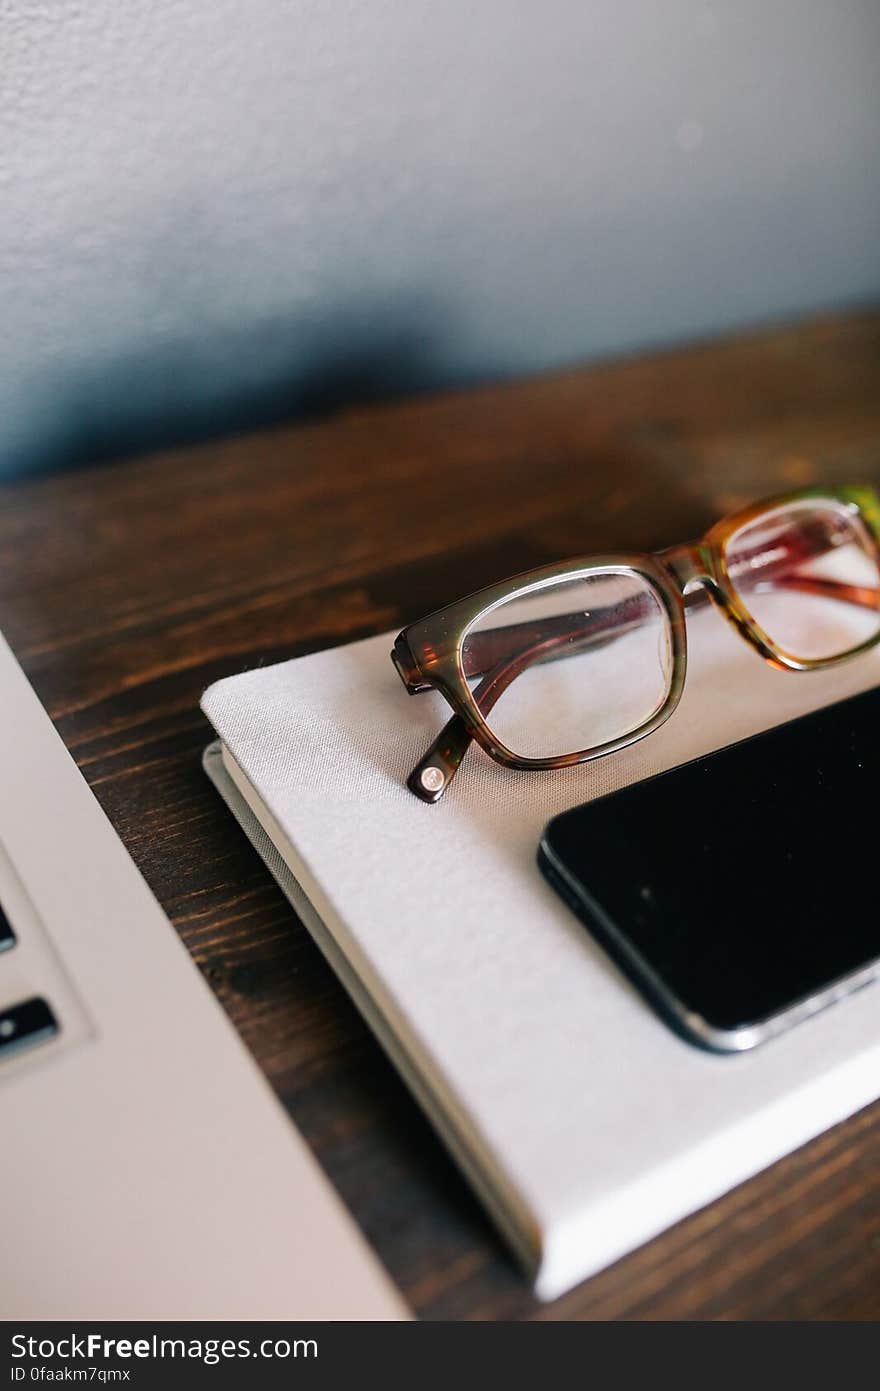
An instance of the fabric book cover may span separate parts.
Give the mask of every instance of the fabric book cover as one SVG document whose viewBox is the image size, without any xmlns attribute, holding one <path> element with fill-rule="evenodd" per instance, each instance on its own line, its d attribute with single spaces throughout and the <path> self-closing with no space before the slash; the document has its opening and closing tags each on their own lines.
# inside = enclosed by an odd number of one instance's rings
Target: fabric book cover
<svg viewBox="0 0 880 1391">
<path fill-rule="evenodd" d="M 880 1092 L 880 999 L 876 983 L 750 1053 L 723 1057 L 700 1050 L 670 1033 L 543 880 L 535 856 L 543 827 L 556 813 L 880 682 L 880 650 L 833 670 L 799 675 L 769 669 L 711 610 L 689 621 L 689 670 L 683 702 L 668 723 L 644 741 L 589 764 L 547 773 L 504 770 L 474 747 L 442 802 L 426 806 L 406 791 L 405 778 L 448 718 L 448 707 L 434 692 L 408 697 L 389 659 L 393 633 L 224 679 L 204 693 L 203 708 L 219 737 L 206 756 L 206 769 L 334 967 L 534 1281 L 539 1297 L 554 1297 L 875 1098 Z M 682 869 L 687 872 L 688 840 L 699 828 L 682 826 Z"/>
</svg>

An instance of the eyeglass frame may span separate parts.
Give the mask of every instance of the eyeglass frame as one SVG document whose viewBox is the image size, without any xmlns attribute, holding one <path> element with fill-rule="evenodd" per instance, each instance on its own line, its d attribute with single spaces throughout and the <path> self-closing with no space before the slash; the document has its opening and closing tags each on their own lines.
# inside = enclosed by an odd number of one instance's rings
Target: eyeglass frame
<svg viewBox="0 0 880 1391">
<path fill-rule="evenodd" d="M 729 574 L 725 553 L 729 539 L 746 525 L 775 510 L 810 500 L 834 501 L 858 515 L 873 543 L 880 568 L 880 493 L 869 484 L 799 489 L 762 500 L 720 519 L 696 542 L 684 542 L 653 553 L 612 553 L 558 561 L 489 585 L 405 627 L 396 638 L 390 657 L 410 695 L 434 689 L 443 695 L 454 714 L 407 780 L 408 788 L 423 801 L 436 802 L 444 793 L 472 740 L 501 766 L 527 771 L 553 770 L 588 762 L 618 751 L 650 735 L 673 715 L 683 693 L 687 668 L 686 599 L 702 590 L 742 637 L 771 667 L 798 672 L 828 668 L 853 659 L 880 643 L 880 631 L 854 647 L 832 657 L 798 658 L 774 642 L 745 607 Z M 655 712 L 633 730 L 585 749 L 550 757 L 532 758 L 516 754 L 498 739 L 477 706 L 461 661 L 462 644 L 479 619 L 503 603 L 562 581 L 616 573 L 633 574 L 646 581 L 660 602 L 668 625 L 671 665 L 667 695 Z"/>
</svg>

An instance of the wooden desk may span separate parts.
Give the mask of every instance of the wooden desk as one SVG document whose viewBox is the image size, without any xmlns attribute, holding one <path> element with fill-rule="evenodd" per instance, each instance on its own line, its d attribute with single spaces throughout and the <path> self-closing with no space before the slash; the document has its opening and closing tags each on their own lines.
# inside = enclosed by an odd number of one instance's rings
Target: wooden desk
<svg viewBox="0 0 880 1391">
<path fill-rule="evenodd" d="M 549 1307 L 538 1307 L 454 1168 L 310 940 L 207 782 L 199 763 L 210 730 L 197 709 L 201 690 L 220 676 L 396 626 L 494 578 L 578 551 L 659 547 L 696 533 L 721 512 L 758 495 L 809 482 L 880 477 L 880 315 L 825 319 L 776 332 L 500 387 L 347 412 L 329 420 L 0 489 L 0 624 L 91 786 L 238 1029 L 415 1310 L 425 1317 L 878 1318 L 880 1307 L 880 1105 L 869 1108 Z"/>
</svg>

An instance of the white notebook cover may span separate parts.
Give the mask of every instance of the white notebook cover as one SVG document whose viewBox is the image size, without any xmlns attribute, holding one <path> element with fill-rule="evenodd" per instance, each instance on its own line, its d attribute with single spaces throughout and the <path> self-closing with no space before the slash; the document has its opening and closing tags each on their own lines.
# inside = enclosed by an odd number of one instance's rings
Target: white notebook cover
<svg viewBox="0 0 880 1391">
<path fill-rule="evenodd" d="M 749 1054 L 714 1057 L 675 1037 L 613 966 L 543 880 L 534 856 L 548 818 L 570 807 L 880 682 L 880 651 L 828 672 L 797 675 L 771 670 L 710 609 L 689 620 L 689 672 L 684 699 L 670 721 L 651 737 L 619 753 L 579 768 L 539 774 L 503 770 L 473 748 L 443 801 L 431 807 L 408 793 L 403 781 L 449 712 L 434 692 L 408 697 L 389 660 L 393 633 L 221 680 L 206 692 L 201 705 L 223 742 L 205 765 L 535 1280 L 538 1296 L 552 1298 L 880 1095 L 880 986 L 873 984 Z M 700 826 L 681 826 L 684 870 L 689 842 Z"/>
</svg>

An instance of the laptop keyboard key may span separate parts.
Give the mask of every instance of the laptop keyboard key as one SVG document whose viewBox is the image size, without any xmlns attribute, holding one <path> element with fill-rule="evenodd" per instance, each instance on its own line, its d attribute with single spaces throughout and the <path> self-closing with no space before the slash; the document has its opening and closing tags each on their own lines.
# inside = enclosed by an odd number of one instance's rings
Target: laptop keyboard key
<svg viewBox="0 0 880 1391">
<path fill-rule="evenodd" d="M 16 941 L 15 934 L 3 910 L 2 905 L 0 905 L 0 952 L 12 947 Z"/>
<path fill-rule="evenodd" d="M 58 1032 L 58 1023 L 47 1002 L 42 997 L 32 997 L 17 1004 L 0 1009 L 0 1061 L 5 1060 L 10 1054 L 47 1040 Z"/>
</svg>

